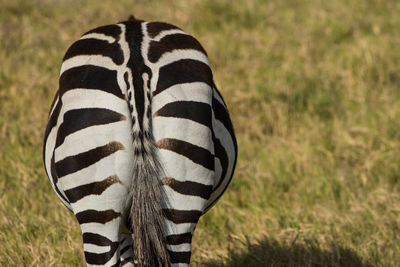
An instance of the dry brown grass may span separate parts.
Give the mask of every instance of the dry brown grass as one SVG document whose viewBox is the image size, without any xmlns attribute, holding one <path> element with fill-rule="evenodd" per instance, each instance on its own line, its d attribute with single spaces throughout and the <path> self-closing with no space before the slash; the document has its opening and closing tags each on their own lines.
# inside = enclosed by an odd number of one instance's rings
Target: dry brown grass
<svg viewBox="0 0 400 267">
<path fill-rule="evenodd" d="M 83 266 L 79 228 L 72 215 L 58 200 L 44 174 L 41 159 L 42 137 L 51 100 L 56 89 L 61 59 L 68 46 L 84 32 L 94 27 L 123 20 L 131 13 L 142 19 L 167 21 L 181 27 L 198 38 L 208 52 L 217 82 L 228 104 L 237 134 L 240 151 L 237 169 L 233 183 L 216 207 L 202 218 L 194 238 L 193 266 L 397 266 L 400 261 L 399 225 L 400 213 L 399 183 L 400 179 L 400 90 L 400 38 L 398 34 L 400 5 L 397 1 L 263 1 L 259 0 L 241 1 L 133 1 L 1 0 L 0 5 L 0 215 L 0 264 L 6 266 Z"/>
</svg>

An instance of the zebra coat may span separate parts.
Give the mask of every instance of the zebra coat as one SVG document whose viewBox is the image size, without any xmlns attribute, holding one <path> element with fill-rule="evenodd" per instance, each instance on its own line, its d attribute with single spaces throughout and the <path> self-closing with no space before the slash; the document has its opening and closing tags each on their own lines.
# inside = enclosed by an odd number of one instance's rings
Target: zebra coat
<svg viewBox="0 0 400 267">
<path fill-rule="evenodd" d="M 81 227 L 85 257 L 88 266 L 122 266 L 126 265 L 149 266 L 188 266 L 190 262 L 192 236 L 200 216 L 213 206 L 226 189 L 232 177 L 237 157 L 237 146 L 233 129 L 225 103 L 214 83 L 206 52 L 197 40 L 177 27 L 163 22 L 144 22 L 131 17 L 128 21 L 100 27 L 87 32 L 68 49 L 64 57 L 60 72 L 59 87 L 52 104 L 45 133 L 43 155 L 46 172 L 53 188 L 60 199 L 75 215 Z"/>
</svg>

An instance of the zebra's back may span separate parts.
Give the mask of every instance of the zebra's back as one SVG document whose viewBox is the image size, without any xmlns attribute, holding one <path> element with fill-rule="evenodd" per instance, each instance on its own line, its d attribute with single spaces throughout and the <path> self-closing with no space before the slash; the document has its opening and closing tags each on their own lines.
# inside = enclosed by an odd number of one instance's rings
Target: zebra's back
<svg viewBox="0 0 400 267">
<path fill-rule="evenodd" d="M 147 249 L 163 242 L 172 264 L 181 265 L 190 264 L 191 238 L 200 216 L 213 205 L 225 190 L 231 179 L 236 161 L 237 147 L 233 129 L 224 101 L 215 86 L 206 53 L 197 40 L 176 27 L 166 23 L 129 20 L 129 21 L 97 28 L 86 33 L 68 49 L 61 68 L 59 89 L 53 102 L 45 135 L 44 156 L 46 171 L 57 194 L 66 206 L 74 212 L 82 229 L 86 260 L 88 264 L 114 265 L 137 261 L 142 266 L 153 260 L 140 255 Z M 138 223 L 143 226 L 135 232 L 136 222 L 157 219 L 159 211 L 163 237 L 156 241 L 152 239 L 152 228 L 141 234 L 147 223 Z M 145 211 L 151 217 L 141 215 L 148 205 L 155 212 Z M 155 248 L 154 254 L 162 254 L 163 248 Z M 160 235 L 158 231 L 156 222 L 153 235 Z M 162 264 L 160 257 L 154 263 Z M 133 230 L 133 237 L 129 234 Z"/>
</svg>

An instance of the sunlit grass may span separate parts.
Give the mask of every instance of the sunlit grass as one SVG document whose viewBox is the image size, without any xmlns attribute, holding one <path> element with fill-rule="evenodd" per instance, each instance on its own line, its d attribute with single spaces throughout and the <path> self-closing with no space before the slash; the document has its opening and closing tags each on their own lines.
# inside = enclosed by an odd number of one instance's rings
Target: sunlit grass
<svg viewBox="0 0 400 267">
<path fill-rule="evenodd" d="M 201 219 L 194 238 L 193 266 L 397 266 L 400 261 L 399 225 L 400 219 L 400 51 L 398 30 L 400 26 L 400 3 L 393 1 L 259 1 L 220 1 L 142 1 L 0 0 L 0 266 L 84 266 L 79 228 L 73 216 L 59 201 L 48 183 L 41 161 L 42 138 L 50 104 L 57 87 L 61 60 L 67 48 L 84 32 L 96 26 L 118 22 L 133 14 L 138 18 L 165 21 L 175 24 L 195 36 L 207 50 L 218 86 L 228 104 L 237 135 L 240 150 L 236 174 L 230 187 L 217 205 Z"/>
</svg>

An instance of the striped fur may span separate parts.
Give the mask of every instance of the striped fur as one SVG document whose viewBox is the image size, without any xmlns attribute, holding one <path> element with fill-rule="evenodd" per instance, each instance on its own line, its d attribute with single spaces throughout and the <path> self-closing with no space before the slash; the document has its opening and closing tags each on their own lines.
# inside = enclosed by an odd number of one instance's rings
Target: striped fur
<svg viewBox="0 0 400 267">
<path fill-rule="evenodd" d="M 56 193 L 61 200 L 75 215 L 81 227 L 87 265 L 120 266 L 135 264 L 139 266 L 187 266 L 190 262 L 192 235 L 200 216 L 213 206 L 226 189 L 231 179 L 236 162 L 237 148 L 234 132 L 225 103 L 214 84 L 206 53 L 198 41 L 175 26 L 159 22 L 145 22 L 131 19 L 124 22 L 97 28 L 86 33 L 67 50 L 61 69 L 59 87 L 51 107 L 45 135 L 43 156 L 47 174 Z"/>
</svg>

